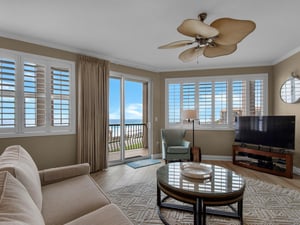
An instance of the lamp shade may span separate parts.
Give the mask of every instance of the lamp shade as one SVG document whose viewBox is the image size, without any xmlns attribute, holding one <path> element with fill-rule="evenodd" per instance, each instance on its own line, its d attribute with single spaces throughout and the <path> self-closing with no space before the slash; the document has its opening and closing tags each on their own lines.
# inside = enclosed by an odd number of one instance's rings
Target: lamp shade
<svg viewBox="0 0 300 225">
<path fill-rule="evenodd" d="M 197 119 L 196 110 L 183 110 L 183 119 L 189 120 L 193 120 Z"/>
</svg>

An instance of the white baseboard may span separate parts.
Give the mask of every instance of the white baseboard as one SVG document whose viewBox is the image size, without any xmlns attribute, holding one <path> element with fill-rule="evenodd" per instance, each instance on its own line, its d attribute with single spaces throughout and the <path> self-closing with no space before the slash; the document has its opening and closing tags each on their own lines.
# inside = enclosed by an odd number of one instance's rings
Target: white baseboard
<svg viewBox="0 0 300 225">
<path fill-rule="evenodd" d="M 232 161 L 232 156 L 228 156 L 212 155 L 202 155 L 202 160 L 210 160 L 225 161 Z"/>
<path fill-rule="evenodd" d="M 300 175 L 300 168 L 294 166 L 293 169 L 293 174 Z"/>
<path fill-rule="evenodd" d="M 162 154 L 161 153 L 159 154 L 152 154 L 151 157 L 153 159 L 162 159 Z"/>
</svg>

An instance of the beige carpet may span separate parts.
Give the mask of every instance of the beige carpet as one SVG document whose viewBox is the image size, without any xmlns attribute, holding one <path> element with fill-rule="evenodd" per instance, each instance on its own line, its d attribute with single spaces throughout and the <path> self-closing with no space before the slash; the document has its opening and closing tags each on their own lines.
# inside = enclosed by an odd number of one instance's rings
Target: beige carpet
<svg viewBox="0 0 300 225">
<path fill-rule="evenodd" d="M 248 178 L 246 178 L 246 190 L 244 194 L 243 215 L 245 225 L 300 225 L 300 192 Z M 112 202 L 118 205 L 131 220 L 136 225 L 149 224 L 153 225 L 162 223 L 158 217 L 156 203 L 156 183 L 140 183 L 115 190 L 113 190 L 107 193 Z M 193 224 L 193 217 L 191 213 L 164 209 L 163 214 L 164 216 L 170 224 L 179 225 L 184 225 Z M 213 216 L 207 216 L 207 225 L 220 225 L 227 224 L 238 225 L 239 221 L 235 219 L 225 218 Z"/>
</svg>

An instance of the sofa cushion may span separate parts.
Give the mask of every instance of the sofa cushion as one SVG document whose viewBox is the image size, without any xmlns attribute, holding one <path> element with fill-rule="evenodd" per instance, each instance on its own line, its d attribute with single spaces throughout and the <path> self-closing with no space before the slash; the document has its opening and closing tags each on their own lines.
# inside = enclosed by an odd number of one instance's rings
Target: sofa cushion
<svg viewBox="0 0 300 225">
<path fill-rule="evenodd" d="M 26 225 L 24 224 L 33 225 L 43 225 L 44 221 L 40 211 L 35 204 L 27 191 L 23 185 L 8 172 L 4 171 L 0 173 L 0 224 L 19 224 Z"/>
<path fill-rule="evenodd" d="M 42 214 L 44 218 L 46 224 L 56 225 L 60 224 L 64 224 L 93 211 L 110 203 L 110 202 L 104 193 L 101 189 L 89 175 L 84 175 L 72 178 L 62 181 L 43 186 L 42 185 L 43 201 Z"/>
<path fill-rule="evenodd" d="M 25 187 L 33 200 L 39 209 L 41 210 L 42 206 L 42 197 L 41 184 L 39 174 L 36 165 L 31 157 L 26 150 L 19 145 L 13 145 L 15 146 L 10 146 L 6 148 L 0 157 L 0 171 L 8 171 L 20 181 Z"/>
<path fill-rule="evenodd" d="M 133 225 L 130 221 L 117 206 L 113 204 L 110 204 L 83 216 L 69 223 L 65 224 L 66 225 L 117 225 Z"/>
</svg>

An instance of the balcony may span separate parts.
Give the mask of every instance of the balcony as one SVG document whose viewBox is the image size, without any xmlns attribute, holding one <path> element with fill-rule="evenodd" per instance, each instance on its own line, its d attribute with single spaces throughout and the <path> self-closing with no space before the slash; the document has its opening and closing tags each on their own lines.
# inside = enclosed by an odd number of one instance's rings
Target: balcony
<svg viewBox="0 0 300 225">
<path fill-rule="evenodd" d="M 148 146 L 148 137 L 147 124 L 143 123 L 139 124 L 124 124 L 124 132 L 123 130 L 124 136 L 124 155 L 125 159 L 140 157 L 149 155 Z M 109 155 L 109 161 L 114 161 L 121 160 L 122 139 L 121 136 L 121 128 L 120 124 L 110 124 L 109 127 L 108 151 Z"/>
</svg>

